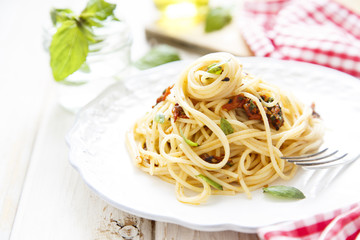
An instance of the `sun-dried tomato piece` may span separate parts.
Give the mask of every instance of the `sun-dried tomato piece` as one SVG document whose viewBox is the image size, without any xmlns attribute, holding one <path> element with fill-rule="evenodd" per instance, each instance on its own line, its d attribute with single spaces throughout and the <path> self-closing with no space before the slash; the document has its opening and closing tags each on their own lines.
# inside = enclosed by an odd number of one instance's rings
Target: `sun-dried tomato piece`
<svg viewBox="0 0 360 240">
<path fill-rule="evenodd" d="M 230 99 L 228 103 L 222 106 L 223 109 L 229 111 L 233 109 L 240 108 L 244 109 L 248 119 L 253 120 L 261 120 L 262 118 L 261 114 L 259 109 L 254 101 L 244 96 L 243 94 L 240 94 Z M 278 102 L 275 106 L 271 107 L 264 107 L 266 113 L 270 123 L 277 131 L 283 125 L 284 121 L 281 108 Z M 264 101 L 268 102 L 272 102 L 274 98 L 263 95 L 261 97 Z M 314 110 L 314 106 L 312 106 L 313 110 L 313 117 L 320 117 Z"/>
<path fill-rule="evenodd" d="M 247 115 L 250 120 L 261 120 L 262 118 L 260 111 L 256 104 L 253 101 L 253 100 L 247 98 L 246 102 L 243 107 Z"/>
<path fill-rule="evenodd" d="M 261 95 L 261 99 L 266 102 L 269 103 L 273 102 L 275 100 L 273 99 L 275 98 L 264 95 Z"/>
<path fill-rule="evenodd" d="M 282 114 L 282 111 L 280 106 L 278 103 L 272 107 L 264 107 L 266 113 L 270 123 L 276 130 L 279 130 L 282 125 L 283 125 L 284 121 Z"/>
<path fill-rule="evenodd" d="M 242 94 L 240 94 L 230 99 L 228 103 L 222 106 L 222 108 L 228 111 L 234 109 L 239 108 L 243 108 L 249 120 L 261 120 L 262 118 L 261 114 L 259 109 L 254 101 L 246 97 Z M 269 120 L 269 122 L 277 131 L 283 125 L 284 121 L 280 105 L 277 103 L 275 106 L 271 107 L 264 107 L 266 113 Z M 265 101 L 268 102 L 272 102 L 273 98 L 264 95 L 260 97 Z M 314 110 L 313 113 L 314 117 L 316 117 L 316 113 L 318 115 Z"/>
<path fill-rule="evenodd" d="M 243 106 L 246 102 L 246 97 L 242 94 L 238 94 L 240 95 L 235 96 L 231 99 L 230 99 L 228 103 L 223 105 L 222 108 L 228 111 L 229 111 L 236 108 L 242 108 Z"/>
<path fill-rule="evenodd" d="M 177 118 L 189 118 L 185 113 L 182 107 L 177 103 L 176 103 L 172 110 L 172 111 L 174 118 L 174 122 L 176 122 Z"/>
<path fill-rule="evenodd" d="M 156 103 L 153 107 L 157 105 L 159 103 L 165 100 L 167 96 L 171 93 L 171 90 L 174 85 L 168 87 L 161 93 L 163 94 L 159 97 L 157 99 Z"/>
<path fill-rule="evenodd" d="M 224 158 L 217 156 L 213 156 L 206 153 L 205 153 L 201 155 L 200 154 L 200 158 L 201 158 L 207 162 L 210 163 L 217 163 L 222 162 L 220 161 Z"/>
</svg>

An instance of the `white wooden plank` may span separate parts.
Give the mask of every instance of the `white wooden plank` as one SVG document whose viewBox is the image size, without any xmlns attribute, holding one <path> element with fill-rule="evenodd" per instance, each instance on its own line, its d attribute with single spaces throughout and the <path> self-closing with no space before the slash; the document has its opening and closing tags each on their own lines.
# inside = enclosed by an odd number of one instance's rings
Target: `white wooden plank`
<svg viewBox="0 0 360 240">
<path fill-rule="evenodd" d="M 231 240 L 257 240 L 258 238 L 256 234 L 250 234 L 242 233 L 231 231 L 211 232 L 197 231 L 187 228 L 175 224 L 156 222 L 155 227 L 155 240 L 171 239 L 202 240 L 224 240 L 222 239 Z"/>
<path fill-rule="evenodd" d="M 0 239 L 8 239 L 16 212 L 17 207 L 33 146 L 33 140 L 35 139 L 43 106 L 43 102 L 46 87 L 49 83 L 48 79 L 50 76 L 48 71 L 41 71 L 47 69 L 48 63 L 44 57 L 44 53 L 41 43 L 41 23 L 39 14 L 34 14 L 35 5 L 25 1 L 1 1 L 0 6 L 0 30 L 1 34 L 0 41 L 0 107 L 1 111 L 0 124 L 0 132 L 1 132 L 0 143 Z"/>
<path fill-rule="evenodd" d="M 93 193 L 85 184 L 78 173 L 70 165 L 68 161 L 68 149 L 64 140 L 65 135 L 73 123 L 75 116 L 56 106 L 53 99 L 48 99 L 51 103 L 40 129 L 33 153 L 20 203 L 11 235 L 11 239 L 34 239 L 38 240 L 45 239 L 61 240 L 84 239 L 121 239 L 120 236 L 129 233 L 130 235 L 138 230 L 137 234 L 132 239 L 151 239 L 151 222 L 122 212 L 110 206 Z"/>
</svg>

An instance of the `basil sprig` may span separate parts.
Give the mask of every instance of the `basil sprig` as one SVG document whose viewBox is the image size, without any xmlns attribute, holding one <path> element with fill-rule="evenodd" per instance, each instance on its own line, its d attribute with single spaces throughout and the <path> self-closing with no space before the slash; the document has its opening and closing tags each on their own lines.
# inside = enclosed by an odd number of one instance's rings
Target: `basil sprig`
<svg viewBox="0 0 360 240">
<path fill-rule="evenodd" d="M 305 195 L 298 189 L 294 187 L 288 186 L 279 185 L 277 186 L 273 186 L 265 187 L 263 188 L 263 192 L 271 195 L 276 197 L 290 199 L 304 199 L 305 197 Z"/>
<path fill-rule="evenodd" d="M 52 37 L 50 48 L 50 64 L 55 81 L 61 81 L 79 69 L 85 63 L 89 50 L 89 45 L 102 40 L 97 40 L 92 27 L 104 27 L 102 22 L 110 17 L 114 20 L 119 21 L 114 15 L 115 4 L 108 3 L 103 0 L 89 0 L 88 4 L 78 17 L 71 9 L 55 9 L 51 11 L 51 18 L 54 25 L 57 29 L 57 31 Z"/>
</svg>

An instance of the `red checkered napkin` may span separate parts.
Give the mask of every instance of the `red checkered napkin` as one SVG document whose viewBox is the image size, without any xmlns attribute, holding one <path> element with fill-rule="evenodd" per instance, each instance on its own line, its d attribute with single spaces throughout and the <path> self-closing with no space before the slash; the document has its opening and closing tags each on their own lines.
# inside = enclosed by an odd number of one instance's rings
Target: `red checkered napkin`
<svg viewBox="0 0 360 240">
<path fill-rule="evenodd" d="M 271 240 L 293 240 L 297 239 L 306 240 L 347 240 L 360 239 L 360 202 L 347 207 L 330 212 L 316 215 L 312 217 L 292 222 L 286 222 L 262 228 L 258 230 L 258 235 L 260 239 Z"/>
<path fill-rule="evenodd" d="M 336 69 L 360 78 L 360 16 L 339 4 L 331 0 L 290 0 L 258 1 L 250 0 L 245 2 L 243 10 L 239 22 L 241 31 L 244 38 L 256 56 L 272 57 L 282 59 L 288 59 L 313 63 Z"/>
</svg>

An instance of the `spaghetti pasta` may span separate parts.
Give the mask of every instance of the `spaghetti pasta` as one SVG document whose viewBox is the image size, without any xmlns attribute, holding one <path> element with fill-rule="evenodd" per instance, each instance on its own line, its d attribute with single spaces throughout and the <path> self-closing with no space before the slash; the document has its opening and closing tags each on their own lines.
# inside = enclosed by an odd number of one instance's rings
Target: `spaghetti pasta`
<svg viewBox="0 0 360 240">
<path fill-rule="evenodd" d="M 306 106 L 289 93 L 244 71 L 238 59 L 227 53 L 212 53 L 199 58 L 184 71 L 173 86 L 168 87 L 158 99 L 150 112 L 136 122 L 126 138 L 137 167 L 151 175 L 155 175 L 168 182 L 175 184 L 177 199 L 183 203 L 198 204 L 205 202 L 213 194 L 232 195 L 242 191 L 251 199 L 251 191 L 270 184 L 279 178 L 286 180 L 291 179 L 296 172 L 296 166 L 281 159 L 283 155 L 300 155 L 316 151 L 322 143 L 323 125 L 312 107 Z"/>
</svg>

